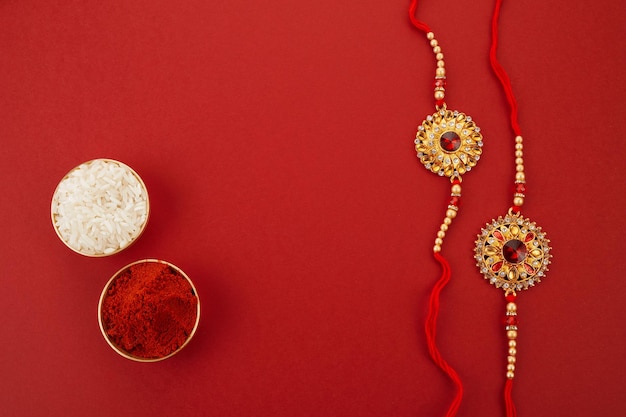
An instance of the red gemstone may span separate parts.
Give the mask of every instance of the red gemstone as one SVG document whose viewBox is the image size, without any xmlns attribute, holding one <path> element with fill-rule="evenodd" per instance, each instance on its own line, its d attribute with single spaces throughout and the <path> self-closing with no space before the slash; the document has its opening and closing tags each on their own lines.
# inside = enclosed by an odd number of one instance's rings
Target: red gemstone
<svg viewBox="0 0 626 417">
<path fill-rule="evenodd" d="M 521 183 L 517 183 L 516 185 L 515 183 L 515 193 L 521 194 L 525 193 L 526 189 L 525 184 Z"/>
<path fill-rule="evenodd" d="M 516 296 L 517 295 L 511 294 L 510 294 L 505 297 L 505 298 L 507 301 L 508 302 L 515 302 Z"/>
<path fill-rule="evenodd" d="M 436 106 L 439 108 L 441 108 L 445 103 L 444 99 L 439 99 L 435 101 Z"/>
<path fill-rule="evenodd" d="M 440 145 L 445 151 L 452 152 L 456 151 L 461 145 L 461 140 L 459 136 L 455 132 L 451 131 L 447 131 L 442 134 L 440 140 Z"/>
<path fill-rule="evenodd" d="M 517 316 L 505 316 L 504 320 L 504 324 L 508 326 L 517 326 L 518 324 Z"/>
<path fill-rule="evenodd" d="M 503 262 L 501 261 L 498 262 L 492 265 L 492 269 L 494 272 L 498 272 L 501 268 L 503 264 Z"/>
<path fill-rule="evenodd" d="M 458 196 L 451 196 L 449 203 L 449 205 L 452 205 L 458 207 L 460 206 L 460 197 Z"/>
<path fill-rule="evenodd" d="M 511 263 L 520 263 L 525 259 L 527 254 L 527 250 L 525 245 L 521 240 L 513 239 L 506 242 L 503 247 L 503 255 L 506 260 Z"/>
<path fill-rule="evenodd" d="M 497 239 L 501 241 L 504 241 L 504 237 L 501 232 L 496 230 L 496 231 L 493 232 L 493 236 Z"/>
<path fill-rule="evenodd" d="M 434 87 L 437 88 L 445 88 L 446 84 L 446 80 L 444 79 L 436 79 L 434 83 Z"/>
<path fill-rule="evenodd" d="M 525 242 L 529 242 L 534 239 L 535 235 L 531 232 L 527 234 L 524 240 Z"/>
<path fill-rule="evenodd" d="M 535 271 L 532 266 L 528 264 L 524 264 L 524 267 L 527 273 L 530 274 L 534 274 L 535 272 Z"/>
<path fill-rule="evenodd" d="M 521 208 L 522 207 L 516 206 L 512 206 L 512 208 L 511 209 L 513 213 L 518 214 L 520 212 Z"/>
</svg>

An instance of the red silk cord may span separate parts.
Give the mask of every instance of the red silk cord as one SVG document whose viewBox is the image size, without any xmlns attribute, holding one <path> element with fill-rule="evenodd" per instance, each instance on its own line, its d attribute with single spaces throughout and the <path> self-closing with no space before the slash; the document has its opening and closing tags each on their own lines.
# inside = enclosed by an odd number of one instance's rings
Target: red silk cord
<svg viewBox="0 0 626 417">
<path fill-rule="evenodd" d="M 510 123 L 515 135 L 520 136 L 521 134 L 521 130 L 518 123 L 518 109 L 517 102 L 513 93 L 510 79 L 507 73 L 497 59 L 498 33 L 498 20 L 502 2 L 502 0 L 496 0 L 492 20 L 491 33 L 492 39 L 489 57 L 491 66 L 494 73 L 500 82 L 504 91 L 508 103 L 510 108 Z"/>
<path fill-rule="evenodd" d="M 435 363 L 445 372 L 456 386 L 456 394 L 445 416 L 450 417 L 455 416 L 461 403 L 463 395 L 463 386 L 461 380 L 456 372 L 442 357 L 435 343 L 436 335 L 436 324 L 439 312 L 440 293 L 450 280 L 451 276 L 451 269 L 445 258 L 439 253 L 435 251 L 434 257 L 440 264 L 442 268 L 442 274 L 440 278 L 436 283 L 430 294 L 428 312 L 425 325 L 426 338 L 430 356 Z"/>
<path fill-rule="evenodd" d="M 438 251 L 433 255 L 442 267 L 442 275 L 436 283 L 430 294 L 428 310 L 425 326 L 426 336 L 429 353 L 432 359 L 448 376 L 457 388 L 456 394 L 447 412 L 445 417 L 454 417 L 461 403 L 463 395 L 463 388 L 461 380 L 456 372 L 442 357 L 436 345 L 436 324 L 439 312 L 440 298 L 440 293 L 450 280 L 451 276 L 451 270 L 447 261 Z M 516 136 L 521 136 L 521 131 L 518 121 L 518 106 L 512 88 L 509 76 L 497 59 L 498 33 L 498 20 L 503 0 L 496 0 L 491 23 L 491 43 L 489 58 L 492 70 L 502 86 L 505 96 L 510 108 L 510 125 Z M 507 379 L 504 389 L 504 398 L 507 417 L 516 417 L 517 415 L 512 396 L 513 380 Z M 409 11 L 409 17 L 412 24 L 421 31 L 427 34 L 432 31 L 429 26 L 415 17 L 417 6 L 417 0 L 411 0 Z"/>
<path fill-rule="evenodd" d="M 411 3 L 409 9 L 409 17 L 413 25 L 417 28 L 425 33 L 431 32 L 431 31 L 428 25 L 424 22 L 418 20 L 415 16 L 415 14 L 417 6 L 417 0 L 411 0 Z"/>
<path fill-rule="evenodd" d="M 442 268 L 442 275 L 436 283 L 431 292 L 429 299 L 429 306 L 425 326 L 426 340 L 430 356 L 435 363 L 450 379 L 456 387 L 456 394 L 444 417 L 453 417 L 455 416 L 462 401 L 463 393 L 463 387 L 462 382 L 455 370 L 443 359 L 436 345 L 436 325 L 439 312 L 440 297 L 440 293 L 450 280 L 451 276 L 451 270 L 447 261 L 439 252 L 435 252 L 434 257 L 440 264 Z M 428 25 L 415 17 L 417 5 L 417 0 L 411 0 L 409 11 L 409 17 L 413 25 L 418 29 L 427 34 L 431 31 Z"/>
<path fill-rule="evenodd" d="M 505 401 L 506 413 L 507 417 L 516 417 L 517 415 L 515 406 L 513 402 L 512 395 L 513 379 L 507 379 L 505 384 L 504 397 Z"/>
<path fill-rule="evenodd" d="M 493 13 L 491 30 L 492 38 L 490 52 L 489 56 L 492 69 L 501 84 L 510 108 L 510 121 L 512 129 L 517 136 L 521 136 L 521 130 L 518 121 L 518 106 L 512 88 L 511 82 L 507 73 L 497 59 L 498 33 L 498 20 L 503 0 L 496 0 Z M 506 413 L 506 417 L 516 417 L 517 415 L 515 406 L 512 395 L 513 379 L 507 379 L 504 390 L 504 397 Z"/>
</svg>

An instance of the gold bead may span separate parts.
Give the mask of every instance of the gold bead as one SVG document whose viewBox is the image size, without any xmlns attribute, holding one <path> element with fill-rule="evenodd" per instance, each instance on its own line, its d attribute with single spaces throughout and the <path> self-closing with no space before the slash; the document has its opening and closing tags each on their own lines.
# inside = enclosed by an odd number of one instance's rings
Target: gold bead
<svg viewBox="0 0 626 417">
<path fill-rule="evenodd" d="M 524 182 L 525 180 L 525 174 L 522 172 L 517 172 L 515 177 L 517 182 Z"/>
<path fill-rule="evenodd" d="M 523 164 L 520 164 L 516 165 L 516 171 L 518 172 L 522 172 L 524 171 L 524 167 Z"/>
<path fill-rule="evenodd" d="M 514 377 L 514 372 L 510 371 L 507 371 L 506 376 L 509 379 L 513 379 Z"/>
<path fill-rule="evenodd" d="M 511 372 L 515 371 L 515 365 L 513 364 L 508 364 L 507 366 L 507 370 Z"/>
<path fill-rule="evenodd" d="M 515 163 L 518 165 L 523 165 L 524 162 L 522 157 L 520 156 L 515 159 Z"/>
<path fill-rule="evenodd" d="M 438 41 L 434 38 L 430 40 L 430 46 L 433 47 L 438 46 Z"/>
<path fill-rule="evenodd" d="M 460 195 L 461 193 L 461 188 L 460 184 L 453 184 L 451 188 L 451 193 L 454 195 Z"/>
<path fill-rule="evenodd" d="M 448 225 L 444 224 L 443 223 L 440 227 L 440 230 L 444 232 L 446 232 L 448 229 Z"/>
<path fill-rule="evenodd" d="M 439 60 L 443 60 L 444 56 L 441 52 L 437 53 L 436 54 L 436 59 Z"/>
<path fill-rule="evenodd" d="M 448 226 L 452 223 L 452 219 L 448 217 L 446 217 L 445 219 L 444 217 L 443 224 Z"/>
<path fill-rule="evenodd" d="M 509 356 L 515 356 L 517 352 L 516 349 L 517 348 L 512 347 L 510 348 L 509 348 L 508 352 Z"/>
<path fill-rule="evenodd" d="M 436 70 L 436 76 L 439 77 L 445 77 L 445 68 L 438 67 Z"/>
<path fill-rule="evenodd" d="M 427 39 L 430 40 L 434 39 L 434 33 L 432 32 L 428 32 L 426 35 Z"/>
<path fill-rule="evenodd" d="M 517 311 L 517 307 L 515 303 L 513 302 L 508 302 L 506 306 L 506 310 L 509 312 L 515 312 Z"/>
<path fill-rule="evenodd" d="M 441 246 L 443 244 L 443 240 L 440 238 L 436 238 L 435 241 L 435 245 L 437 245 Z"/>
<path fill-rule="evenodd" d="M 434 92 L 434 98 L 437 100 L 443 100 L 445 96 L 445 92 L 440 90 Z"/>
<path fill-rule="evenodd" d="M 511 347 L 516 347 L 516 340 L 509 340 L 508 344 L 510 348 Z"/>
<path fill-rule="evenodd" d="M 440 245 L 436 245 L 433 247 L 433 251 L 436 253 L 437 253 L 441 251 L 441 247 Z"/>
<path fill-rule="evenodd" d="M 516 357 L 514 356 L 508 356 L 507 359 L 508 363 L 516 363 Z"/>
<path fill-rule="evenodd" d="M 456 217 L 457 213 L 457 211 L 452 209 L 448 209 L 446 212 L 446 217 L 452 219 Z"/>
<path fill-rule="evenodd" d="M 445 64 L 443 60 L 438 60 L 437 62 L 437 66 L 438 68 L 442 68 L 446 65 Z"/>
<path fill-rule="evenodd" d="M 433 52 L 436 54 L 441 53 L 441 48 L 440 46 L 436 46 L 433 48 Z"/>
<path fill-rule="evenodd" d="M 523 141 L 523 140 L 522 136 L 516 136 L 515 141 L 516 143 L 520 143 L 520 145 Z"/>
<path fill-rule="evenodd" d="M 515 154 L 516 158 L 522 158 L 523 156 L 523 151 L 516 151 Z"/>
<path fill-rule="evenodd" d="M 510 339 L 516 339 L 517 337 L 517 331 L 515 330 L 508 330 L 507 333 L 507 337 Z M 514 350 L 516 349 L 512 348 L 510 348 Z"/>
<path fill-rule="evenodd" d="M 515 145 L 515 149 L 518 150 L 523 150 L 523 145 L 522 143 L 518 143 Z"/>
<path fill-rule="evenodd" d="M 513 200 L 513 205 L 519 207 L 523 206 L 524 202 L 524 198 L 519 196 L 515 196 Z"/>
<path fill-rule="evenodd" d="M 437 232 L 437 237 L 441 239 L 443 239 L 445 236 L 445 232 L 440 230 L 440 231 Z"/>
</svg>

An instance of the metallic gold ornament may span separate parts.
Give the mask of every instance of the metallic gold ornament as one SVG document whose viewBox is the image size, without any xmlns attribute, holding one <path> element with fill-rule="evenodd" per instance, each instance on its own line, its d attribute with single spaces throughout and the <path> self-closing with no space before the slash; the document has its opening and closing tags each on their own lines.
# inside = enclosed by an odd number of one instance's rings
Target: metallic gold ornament
<svg viewBox="0 0 626 417">
<path fill-rule="evenodd" d="M 490 283 L 510 294 L 520 290 L 526 290 L 542 280 L 547 272 L 551 257 L 549 242 L 541 228 L 534 223 L 518 214 L 512 212 L 503 217 L 500 217 L 484 227 L 476 240 L 475 259 L 481 272 Z"/>
<path fill-rule="evenodd" d="M 472 121 L 471 117 L 457 111 L 452 111 L 442 108 L 432 115 L 427 116 L 426 120 L 419 126 L 415 141 L 415 147 L 418 157 L 424 166 L 432 172 L 452 179 L 457 178 L 473 168 L 481 157 L 483 142 L 479 127 Z"/>
</svg>

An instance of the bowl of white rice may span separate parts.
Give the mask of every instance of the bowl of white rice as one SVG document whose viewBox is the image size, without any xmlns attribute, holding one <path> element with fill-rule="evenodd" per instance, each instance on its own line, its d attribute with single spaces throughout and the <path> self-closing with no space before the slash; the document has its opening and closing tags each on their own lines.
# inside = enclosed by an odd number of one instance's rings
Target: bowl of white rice
<svg viewBox="0 0 626 417">
<path fill-rule="evenodd" d="M 64 244 L 77 253 L 91 257 L 100 257 L 112 255 L 121 251 L 137 240 L 146 227 L 149 215 L 149 202 L 147 190 L 143 181 L 135 171 L 123 163 L 112 159 L 94 159 L 81 164 L 66 174 L 58 185 L 53 195 L 51 207 L 52 223 L 57 234 Z"/>
</svg>

